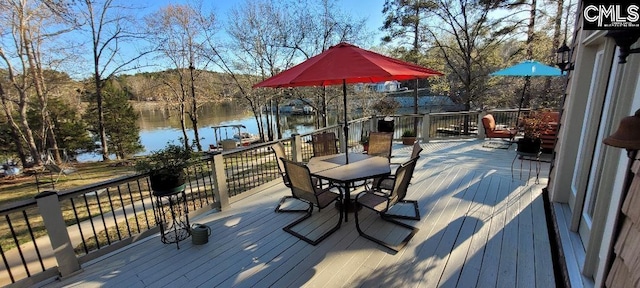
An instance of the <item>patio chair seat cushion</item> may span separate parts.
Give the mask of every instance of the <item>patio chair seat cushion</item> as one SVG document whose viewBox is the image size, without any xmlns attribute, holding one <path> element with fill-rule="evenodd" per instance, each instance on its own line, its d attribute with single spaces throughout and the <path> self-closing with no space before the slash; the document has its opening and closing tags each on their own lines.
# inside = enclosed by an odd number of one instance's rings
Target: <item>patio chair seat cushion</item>
<svg viewBox="0 0 640 288">
<path fill-rule="evenodd" d="M 495 135 L 499 135 L 510 136 L 515 135 L 515 131 L 505 130 L 495 130 L 490 134 Z"/>
<path fill-rule="evenodd" d="M 320 207 L 325 207 L 329 204 L 334 201 L 339 197 L 340 197 L 340 194 L 332 192 L 334 187 L 329 187 L 316 192 L 317 193 L 318 205 Z"/>
<path fill-rule="evenodd" d="M 357 199 L 358 203 L 359 203 L 364 206 L 368 207 L 374 210 L 379 212 L 386 211 L 388 202 L 388 198 L 384 196 L 376 194 L 377 193 L 362 193 Z"/>
</svg>

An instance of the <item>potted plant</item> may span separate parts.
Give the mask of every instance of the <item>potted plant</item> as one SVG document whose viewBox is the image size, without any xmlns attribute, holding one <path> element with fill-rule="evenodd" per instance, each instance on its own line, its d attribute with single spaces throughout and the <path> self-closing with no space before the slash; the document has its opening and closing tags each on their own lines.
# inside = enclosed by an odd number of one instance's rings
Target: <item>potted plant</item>
<svg viewBox="0 0 640 288">
<path fill-rule="evenodd" d="M 372 106 L 373 110 L 385 117 L 382 119 L 378 120 L 378 132 L 394 132 L 394 121 L 392 117 L 390 117 L 397 109 L 400 105 L 398 102 L 391 98 L 383 98 Z"/>
<path fill-rule="evenodd" d="M 404 145 L 413 145 L 416 140 L 416 134 L 413 130 L 407 129 L 405 131 L 404 129 L 402 136 L 401 135 L 402 139 Z"/>
<path fill-rule="evenodd" d="M 188 166 L 193 154 L 191 150 L 175 144 L 169 144 L 164 148 L 153 152 L 145 158 L 138 160 L 135 166 L 135 170 L 140 173 L 148 173 L 152 191 L 155 196 L 167 195 L 181 191 L 185 185 L 185 170 Z"/>
<path fill-rule="evenodd" d="M 541 143 L 542 143 L 540 136 L 549 128 L 549 123 L 552 119 L 549 119 L 548 113 L 532 112 L 527 116 L 523 117 L 520 121 L 520 126 L 523 132 L 523 138 L 517 140 L 517 151 L 523 153 L 531 153 L 536 154 L 540 152 Z"/>
</svg>

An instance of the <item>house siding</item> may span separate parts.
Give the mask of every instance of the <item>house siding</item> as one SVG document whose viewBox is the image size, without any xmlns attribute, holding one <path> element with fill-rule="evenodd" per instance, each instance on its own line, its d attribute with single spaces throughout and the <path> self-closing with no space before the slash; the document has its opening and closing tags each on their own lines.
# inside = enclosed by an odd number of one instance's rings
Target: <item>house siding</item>
<svg viewBox="0 0 640 288">
<path fill-rule="evenodd" d="M 637 241 L 640 237 L 640 205 L 640 161 L 636 160 L 632 167 L 632 180 L 623 204 L 621 211 L 621 228 L 617 235 L 613 252 L 615 256 L 612 266 L 609 272 L 605 283 L 606 287 L 638 287 L 640 284 L 640 242 Z"/>
</svg>

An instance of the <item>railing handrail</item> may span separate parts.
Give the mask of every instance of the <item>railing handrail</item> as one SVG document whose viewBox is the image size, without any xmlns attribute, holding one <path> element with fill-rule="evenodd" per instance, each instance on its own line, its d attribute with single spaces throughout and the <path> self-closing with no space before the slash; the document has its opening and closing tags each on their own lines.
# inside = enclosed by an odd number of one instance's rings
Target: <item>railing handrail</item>
<svg viewBox="0 0 640 288">
<path fill-rule="evenodd" d="M 443 112 L 429 113 L 430 116 L 438 116 L 455 115 L 466 115 L 477 114 L 482 111 L 459 111 L 457 112 Z"/>
<path fill-rule="evenodd" d="M 330 130 L 337 128 L 341 128 L 343 126 L 340 124 L 336 124 L 334 125 L 329 126 L 321 128 L 320 128 L 311 132 L 306 133 L 302 134 L 298 134 L 302 137 L 311 135 L 321 133 L 325 131 Z"/>
<path fill-rule="evenodd" d="M 103 181 L 96 183 L 74 188 L 58 191 L 58 196 L 60 200 L 62 200 L 78 196 L 88 192 L 91 192 L 102 189 L 112 187 L 129 182 L 130 181 L 140 179 L 148 176 L 148 173 L 139 173 L 137 174 L 123 176 Z"/>
<path fill-rule="evenodd" d="M 0 216 L 4 216 L 17 211 L 21 211 L 30 208 L 36 207 L 37 205 L 35 198 L 32 198 L 28 199 L 24 199 L 9 203 L 6 203 L 1 206 L 0 207 Z"/>
</svg>

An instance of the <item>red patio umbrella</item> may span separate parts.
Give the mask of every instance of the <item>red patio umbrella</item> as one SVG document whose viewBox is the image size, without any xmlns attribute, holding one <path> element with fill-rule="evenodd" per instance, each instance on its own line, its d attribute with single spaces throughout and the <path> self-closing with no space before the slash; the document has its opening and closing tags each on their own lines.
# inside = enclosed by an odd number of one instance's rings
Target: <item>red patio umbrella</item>
<svg viewBox="0 0 640 288">
<path fill-rule="evenodd" d="M 343 85 L 344 123 L 344 132 L 348 142 L 346 83 L 374 83 L 392 80 L 408 80 L 443 75 L 441 72 L 372 52 L 347 43 L 341 43 L 295 66 L 252 86 L 255 87 L 271 87 L 275 88 L 284 87 Z M 345 148 L 347 164 L 348 162 L 348 154 Z"/>
</svg>

